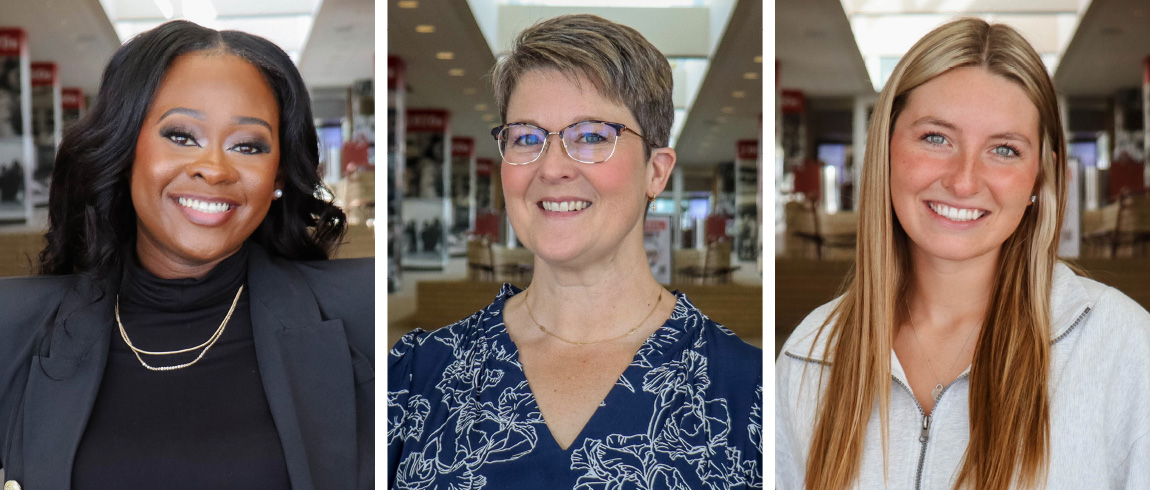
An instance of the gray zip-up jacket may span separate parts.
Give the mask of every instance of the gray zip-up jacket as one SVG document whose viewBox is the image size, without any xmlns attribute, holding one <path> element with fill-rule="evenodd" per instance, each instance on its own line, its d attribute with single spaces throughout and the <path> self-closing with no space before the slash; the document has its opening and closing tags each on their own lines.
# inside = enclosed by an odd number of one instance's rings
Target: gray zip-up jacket
<svg viewBox="0 0 1150 490">
<path fill-rule="evenodd" d="M 1050 386 L 1050 455 L 1046 489 L 1150 489 L 1150 313 L 1118 290 L 1074 274 L 1066 265 L 1056 265 L 1052 293 L 1052 338 Z M 945 388 L 928 418 L 913 396 L 900 363 L 892 351 L 887 478 L 884 482 L 880 424 L 876 405 L 867 426 L 858 489 L 952 489 L 969 440 L 969 368 Z M 775 444 L 776 489 L 783 490 L 802 489 L 807 457 L 830 459 L 839 455 L 809 455 L 809 447 L 817 414 L 818 376 L 830 359 L 823 359 L 826 332 L 811 349 L 816 332 L 830 314 L 838 299 L 816 309 L 799 325 L 784 346 L 776 364 Z"/>
</svg>

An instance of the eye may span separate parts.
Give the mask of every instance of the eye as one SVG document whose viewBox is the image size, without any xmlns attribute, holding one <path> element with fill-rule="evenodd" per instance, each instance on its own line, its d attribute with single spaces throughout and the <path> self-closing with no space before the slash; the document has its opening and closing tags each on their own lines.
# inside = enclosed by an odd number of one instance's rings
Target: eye
<svg viewBox="0 0 1150 490">
<path fill-rule="evenodd" d="M 176 144 L 176 145 L 190 147 L 199 146 L 194 136 L 185 130 L 179 129 L 172 129 L 170 130 L 165 130 L 162 134 L 163 137 Z"/>
<path fill-rule="evenodd" d="M 252 141 L 250 142 L 242 142 L 237 144 L 231 148 L 232 150 L 242 154 L 252 155 L 261 154 L 265 154 L 270 152 L 270 147 L 262 142 L 256 141 Z"/>
<path fill-rule="evenodd" d="M 991 151 L 996 155 L 1005 158 L 1012 158 L 1022 156 L 1018 149 L 1009 145 L 1001 145 L 996 147 Z"/>
<path fill-rule="evenodd" d="M 578 139 L 577 137 L 576 142 L 580 143 L 591 144 L 597 144 L 607 142 L 608 138 L 604 135 L 596 132 L 584 132 L 579 134 Z"/>
<path fill-rule="evenodd" d="M 932 145 L 939 146 L 947 143 L 947 138 L 937 133 L 928 133 L 922 137 L 922 141 L 923 140 Z"/>
<path fill-rule="evenodd" d="M 541 144 L 541 139 L 539 135 L 533 132 L 529 132 L 520 135 L 515 138 L 514 144 L 521 146 L 533 146 Z"/>
</svg>

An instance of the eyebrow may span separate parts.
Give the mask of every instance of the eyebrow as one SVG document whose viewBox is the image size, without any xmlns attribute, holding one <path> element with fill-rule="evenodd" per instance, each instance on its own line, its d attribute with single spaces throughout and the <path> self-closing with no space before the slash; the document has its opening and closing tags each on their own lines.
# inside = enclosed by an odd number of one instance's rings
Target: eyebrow
<svg viewBox="0 0 1150 490">
<path fill-rule="evenodd" d="M 578 116 L 575 121 L 564 126 L 559 129 L 564 129 L 573 125 L 576 124 L 589 121 L 606 121 L 602 118 L 593 116 Z M 534 119 L 523 119 L 521 120 L 508 122 L 507 124 L 511 124 L 524 123 L 541 128 L 546 129 Z"/>
<path fill-rule="evenodd" d="M 924 125 L 933 125 L 942 127 L 953 131 L 960 132 L 957 126 L 947 121 L 930 116 L 926 116 L 912 122 L 910 126 L 914 127 Z M 990 135 L 989 139 L 1002 139 L 1020 142 L 1028 146 L 1034 146 L 1029 138 L 1020 133 L 1009 131 Z"/>
<path fill-rule="evenodd" d="M 205 118 L 202 113 L 192 109 L 181 107 L 176 107 L 165 112 L 159 119 L 160 121 L 174 114 L 183 114 L 201 121 Z M 238 116 L 233 119 L 234 123 L 240 125 L 256 125 L 263 126 L 271 132 L 275 132 L 272 127 L 267 121 L 259 118 L 246 116 Z"/>
</svg>

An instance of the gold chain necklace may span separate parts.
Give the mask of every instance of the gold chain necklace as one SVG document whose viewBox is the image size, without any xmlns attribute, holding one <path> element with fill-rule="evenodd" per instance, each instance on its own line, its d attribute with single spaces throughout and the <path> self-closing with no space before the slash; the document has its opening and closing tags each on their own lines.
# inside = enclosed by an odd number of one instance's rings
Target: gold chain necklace
<svg viewBox="0 0 1150 490">
<path fill-rule="evenodd" d="M 926 354 L 917 335 L 916 329 L 913 322 L 913 316 L 909 307 L 909 304 L 904 297 L 904 306 L 906 307 L 908 319 L 917 346 L 924 357 L 936 381 L 936 385 L 931 391 L 932 398 L 936 403 L 941 395 L 944 387 L 928 356 Z M 972 328 L 964 344 L 947 370 L 948 373 L 953 369 L 954 365 L 965 350 L 973 334 L 976 329 Z"/>
<path fill-rule="evenodd" d="M 120 317 L 119 298 L 117 293 L 115 307 L 115 317 L 122 337 L 142 365 L 149 370 L 156 371 L 169 371 L 188 367 L 199 361 L 221 336 L 234 312 L 243 289 L 241 285 L 225 318 L 212 336 L 206 341 L 198 346 L 172 351 L 159 351 L 155 352 L 143 350 L 134 346 L 128 336 Z M 195 359 L 187 363 L 171 366 L 152 366 L 144 362 L 140 354 L 158 356 L 179 354 L 193 351 L 201 348 L 203 349 Z"/>
<path fill-rule="evenodd" d="M 647 321 L 657 308 L 661 301 L 663 290 L 661 287 L 656 302 L 652 309 L 641 322 L 622 335 L 607 339 L 590 341 L 573 341 L 562 337 L 548 330 L 536 320 L 531 311 L 529 304 L 529 289 L 525 291 L 524 304 L 530 318 L 542 332 L 566 343 L 577 345 L 587 345 L 612 342 L 621 339 L 630 335 L 636 331 Z"/>
</svg>

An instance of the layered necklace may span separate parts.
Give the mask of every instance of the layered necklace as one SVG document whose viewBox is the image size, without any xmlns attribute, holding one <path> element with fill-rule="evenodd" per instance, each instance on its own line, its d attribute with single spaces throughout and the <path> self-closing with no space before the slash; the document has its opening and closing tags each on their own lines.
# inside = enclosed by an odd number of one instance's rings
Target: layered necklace
<svg viewBox="0 0 1150 490">
<path fill-rule="evenodd" d="M 115 316 L 122 338 L 145 368 L 152 371 L 170 371 L 189 367 L 199 361 L 221 336 L 234 312 L 243 289 L 241 284 L 225 317 L 213 335 L 205 342 L 196 346 L 178 350 L 168 351 L 148 351 L 137 348 L 129 339 L 120 316 L 119 295 L 117 294 L 115 305 Z M 200 349 L 202 349 L 195 359 L 186 363 L 170 366 L 151 366 L 142 359 L 141 355 L 160 356 L 173 355 L 191 352 Z"/>
<path fill-rule="evenodd" d="M 640 322 L 625 333 L 618 336 L 606 339 L 587 341 L 575 341 L 564 338 L 548 330 L 540 323 L 535 319 L 530 308 L 529 301 L 530 288 L 525 291 L 524 302 L 527 312 L 531 320 L 542 332 L 563 342 L 574 345 L 586 345 L 603 343 L 607 343 L 619 340 L 632 334 L 636 331 L 647 321 L 657 308 L 660 303 L 663 296 L 663 289 L 660 287 L 657 299 L 654 306 L 651 310 Z"/>
</svg>

